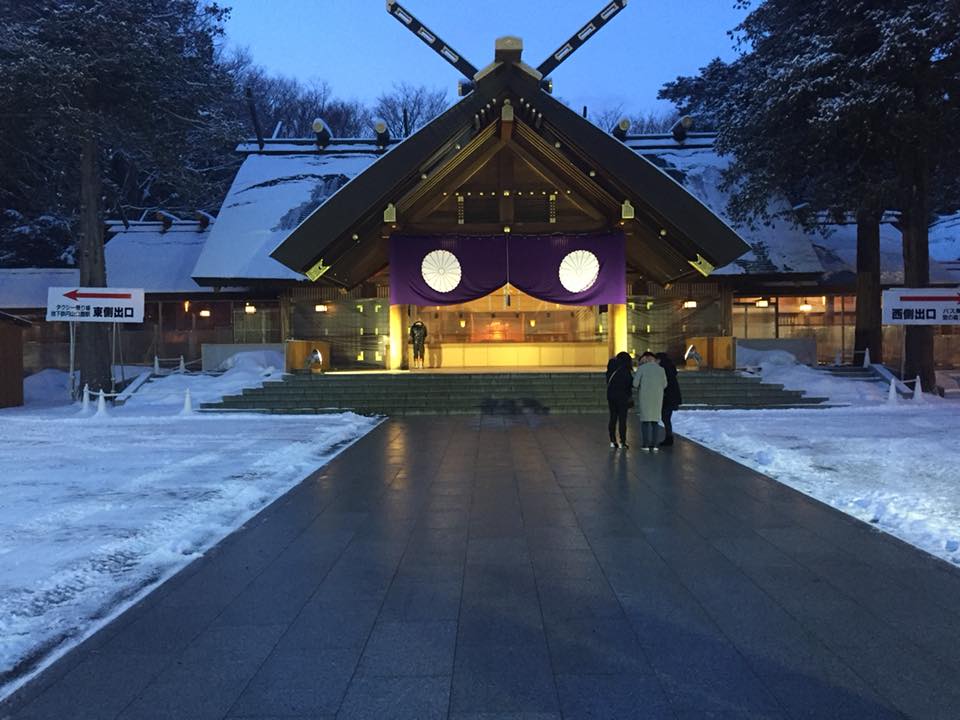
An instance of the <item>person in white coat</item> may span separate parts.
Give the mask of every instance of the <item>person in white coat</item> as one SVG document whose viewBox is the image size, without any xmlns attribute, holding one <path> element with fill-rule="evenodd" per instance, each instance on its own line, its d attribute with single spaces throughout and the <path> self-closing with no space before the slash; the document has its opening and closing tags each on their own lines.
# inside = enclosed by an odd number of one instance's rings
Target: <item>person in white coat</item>
<svg viewBox="0 0 960 720">
<path fill-rule="evenodd" d="M 658 452 L 657 437 L 658 422 L 661 418 L 664 390 L 667 385 L 667 378 L 664 370 L 659 364 L 655 355 L 648 351 L 640 355 L 639 366 L 633 380 L 634 387 L 638 389 L 638 400 L 636 404 L 641 426 L 641 441 L 642 449 L 649 452 Z"/>
</svg>

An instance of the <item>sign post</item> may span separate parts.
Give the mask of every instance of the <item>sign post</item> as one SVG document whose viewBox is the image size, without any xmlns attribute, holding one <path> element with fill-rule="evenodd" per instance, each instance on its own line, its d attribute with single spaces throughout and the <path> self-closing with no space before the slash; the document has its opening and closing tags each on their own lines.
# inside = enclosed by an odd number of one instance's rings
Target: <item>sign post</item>
<svg viewBox="0 0 960 720">
<path fill-rule="evenodd" d="M 960 325 L 960 288 L 891 288 L 882 292 L 882 320 L 883 324 L 904 325 Z M 905 331 L 901 330 L 902 341 L 901 348 L 901 378 L 903 377 L 905 365 Z"/>
<path fill-rule="evenodd" d="M 115 331 L 117 323 L 142 323 L 144 312 L 144 289 L 85 287 L 48 287 L 46 321 L 66 321 L 70 323 L 70 389 L 71 397 L 75 397 L 74 376 L 74 363 L 77 322 L 105 322 L 114 324 L 114 345 L 116 341 Z"/>
<path fill-rule="evenodd" d="M 960 324 L 960 288 L 928 288 L 893 288 L 883 291 L 882 302 L 883 324 L 908 325 L 953 325 Z"/>
</svg>

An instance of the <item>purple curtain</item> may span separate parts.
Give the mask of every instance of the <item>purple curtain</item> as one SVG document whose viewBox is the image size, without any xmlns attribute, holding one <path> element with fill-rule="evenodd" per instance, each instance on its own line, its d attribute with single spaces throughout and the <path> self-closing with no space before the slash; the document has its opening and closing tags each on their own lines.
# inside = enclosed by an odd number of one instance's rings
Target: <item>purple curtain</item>
<svg viewBox="0 0 960 720">
<path fill-rule="evenodd" d="M 390 242 L 390 300 L 391 304 L 440 305 L 456 304 L 486 296 L 508 282 L 529 295 L 545 301 L 573 305 L 625 303 L 626 293 L 624 236 L 620 233 L 592 235 L 406 236 L 393 235 Z M 460 273 L 459 282 L 447 292 L 431 287 L 423 273 L 425 257 L 430 280 L 437 286 L 439 269 L 449 274 L 452 261 L 446 254 L 429 255 L 437 250 L 449 252 L 456 258 Z M 564 280 L 561 279 L 561 264 L 564 264 Z"/>
</svg>

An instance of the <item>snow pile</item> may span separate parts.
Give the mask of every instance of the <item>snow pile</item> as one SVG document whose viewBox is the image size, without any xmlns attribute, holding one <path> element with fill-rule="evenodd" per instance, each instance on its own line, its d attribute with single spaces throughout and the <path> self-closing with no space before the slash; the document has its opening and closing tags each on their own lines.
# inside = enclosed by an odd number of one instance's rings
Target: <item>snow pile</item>
<svg viewBox="0 0 960 720">
<path fill-rule="evenodd" d="M 824 409 L 818 410 L 706 411 L 676 413 L 674 422 L 676 431 L 773 478 L 953 563 L 960 563 L 960 495 L 957 491 L 957 468 L 960 463 L 960 445 L 948 440 L 960 434 L 960 404 L 928 397 L 924 403 Z"/>
<path fill-rule="evenodd" d="M 75 407 L 0 411 L 0 436 L 17 440 L 0 445 L 0 697 L 10 692 L 244 522 L 373 427 L 380 420 L 347 413 L 320 417 L 204 414 L 179 415 L 188 386 L 195 399 L 221 394 L 231 385 L 230 373 L 250 373 L 238 367 L 221 377 L 175 375 L 153 384 L 155 390 L 101 417 L 78 414 Z"/>
<path fill-rule="evenodd" d="M 226 371 L 221 375 L 189 374 L 172 374 L 152 379 L 131 396 L 125 407 L 135 410 L 159 409 L 165 407 L 178 410 L 183 407 L 185 392 L 189 389 L 195 408 L 201 403 L 216 402 L 226 395 L 240 394 L 244 388 L 260 387 L 266 380 L 279 380 L 283 373 L 284 361 L 282 353 L 271 351 L 249 351 L 235 354 L 226 360 L 220 367 Z"/>
<path fill-rule="evenodd" d="M 832 403 L 841 403 L 857 405 L 867 405 L 885 402 L 887 397 L 887 388 L 880 383 L 853 380 L 834 376 L 798 362 L 792 353 L 781 350 L 772 350 L 760 351 L 737 345 L 737 366 L 758 370 L 763 382 L 783 385 L 785 389 L 804 391 L 808 396 L 828 398 Z"/>
<path fill-rule="evenodd" d="M 30 375 L 24 379 L 24 406 L 47 407 L 70 404 L 69 391 L 69 372 L 52 369 L 46 369 Z"/>
</svg>

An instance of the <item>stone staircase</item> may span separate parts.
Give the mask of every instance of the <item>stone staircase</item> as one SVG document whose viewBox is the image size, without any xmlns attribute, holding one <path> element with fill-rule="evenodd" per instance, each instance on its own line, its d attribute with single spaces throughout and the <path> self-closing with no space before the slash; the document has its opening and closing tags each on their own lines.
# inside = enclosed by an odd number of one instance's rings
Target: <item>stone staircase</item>
<svg viewBox="0 0 960 720">
<path fill-rule="evenodd" d="M 224 397 L 220 403 L 203 403 L 202 410 L 307 414 L 352 411 L 367 414 L 407 415 L 420 414 L 574 414 L 607 412 L 603 372 L 441 373 L 372 373 L 291 374 L 258 388 L 245 389 L 242 394 Z M 806 397 L 802 392 L 787 390 L 779 385 L 761 383 L 759 379 L 727 371 L 680 372 L 680 383 L 686 409 L 777 408 L 807 408 L 822 405 L 826 398 Z"/>
</svg>

